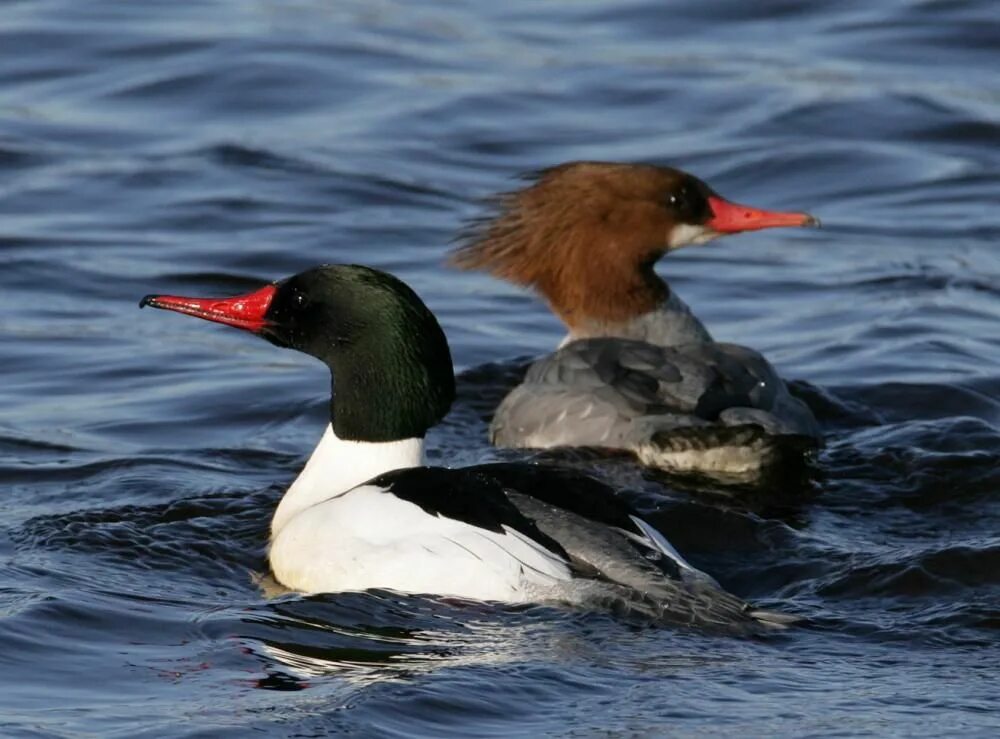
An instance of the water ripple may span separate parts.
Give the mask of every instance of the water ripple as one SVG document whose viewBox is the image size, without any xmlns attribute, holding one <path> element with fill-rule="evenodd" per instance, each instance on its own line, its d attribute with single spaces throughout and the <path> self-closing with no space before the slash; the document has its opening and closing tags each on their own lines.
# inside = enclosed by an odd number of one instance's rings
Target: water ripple
<svg viewBox="0 0 1000 739">
<path fill-rule="evenodd" d="M 761 735 L 995 734 L 993 663 L 1000 597 L 996 496 L 1000 447 L 1000 342 L 997 338 L 998 86 L 992 4 L 982 0 L 868 3 L 818 2 L 533 3 L 273 2 L 129 3 L 7 2 L 0 37 L 0 275 L 1 459 L 5 518 L 0 531 L 0 734 L 45 736 L 414 735 L 678 734 Z M 540 300 L 506 284 L 441 267 L 451 238 L 491 192 L 509 189 L 520 172 L 576 158 L 648 161 L 684 165 L 734 200 L 815 211 L 824 230 L 748 235 L 667 256 L 659 270 L 720 337 L 754 346 L 772 359 L 823 423 L 828 443 L 808 473 L 752 491 L 641 471 L 625 458 L 585 452 L 528 455 L 593 471 L 615 483 L 692 561 L 747 598 L 803 616 L 807 624 L 776 639 L 724 638 L 554 607 L 513 608 L 377 593 L 301 597 L 274 588 L 264 575 L 269 514 L 325 425 L 325 368 L 234 332 L 136 310 L 136 301 L 149 291 L 234 294 L 321 262 L 363 262 L 392 270 L 412 284 L 442 319 L 461 373 L 456 408 L 428 437 L 432 462 L 459 464 L 524 455 L 490 449 L 484 440 L 491 411 L 534 355 L 555 347 L 563 333 Z"/>
</svg>

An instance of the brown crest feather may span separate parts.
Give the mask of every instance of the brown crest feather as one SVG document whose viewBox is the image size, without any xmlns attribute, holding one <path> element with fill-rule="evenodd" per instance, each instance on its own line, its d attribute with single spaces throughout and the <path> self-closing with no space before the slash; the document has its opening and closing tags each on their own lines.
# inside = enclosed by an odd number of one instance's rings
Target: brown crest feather
<svg viewBox="0 0 1000 739">
<path fill-rule="evenodd" d="M 451 253 L 449 262 L 460 269 L 483 270 L 508 281 L 536 289 L 547 299 L 555 313 L 570 327 L 585 322 L 620 322 L 653 309 L 669 294 L 666 285 L 653 271 L 654 262 L 666 251 L 669 232 L 675 224 L 663 201 L 668 190 L 688 175 L 669 168 L 645 165 L 592 162 L 574 162 L 542 170 L 533 176 L 528 187 L 498 195 L 489 202 L 494 215 L 469 222 L 459 239 L 462 244 Z"/>
</svg>

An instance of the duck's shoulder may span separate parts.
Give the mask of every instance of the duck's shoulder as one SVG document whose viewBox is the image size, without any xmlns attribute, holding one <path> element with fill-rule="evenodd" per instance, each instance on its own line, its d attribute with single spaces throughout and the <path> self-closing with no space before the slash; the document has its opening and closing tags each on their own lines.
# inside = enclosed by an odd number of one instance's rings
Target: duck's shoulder
<svg viewBox="0 0 1000 739">
<path fill-rule="evenodd" d="M 517 462 L 496 462 L 460 468 L 420 467 L 397 470 L 380 475 L 369 483 L 419 506 L 431 515 L 441 515 L 494 531 L 501 531 L 504 525 L 519 528 L 524 521 L 533 526 L 510 500 L 508 493 L 517 493 L 578 515 L 595 522 L 627 529 L 633 528 L 631 508 L 617 496 L 613 488 L 598 479 L 572 468 Z"/>
<path fill-rule="evenodd" d="M 506 528 L 515 531 L 539 543 L 552 552 L 565 557 L 566 553 L 560 544 L 539 530 L 534 521 L 522 514 L 508 496 L 510 478 L 494 469 L 505 465 L 477 465 L 463 468 L 448 468 L 431 466 L 406 468 L 387 472 L 369 481 L 364 487 L 369 490 L 375 489 L 418 506 L 428 515 L 448 518 L 478 528 L 497 533 L 504 533 Z"/>
<path fill-rule="evenodd" d="M 507 490 L 531 497 L 556 508 L 568 511 L 594 522 L 626 529 L 632 528 L 631 517 L 634 512 L 618 495 L 610 485 L 584 472 L 573 468 L 554 465 L 512 462 L 498 462 L 476 466 L 477 471 L 493 478 Z"/>
</svg>

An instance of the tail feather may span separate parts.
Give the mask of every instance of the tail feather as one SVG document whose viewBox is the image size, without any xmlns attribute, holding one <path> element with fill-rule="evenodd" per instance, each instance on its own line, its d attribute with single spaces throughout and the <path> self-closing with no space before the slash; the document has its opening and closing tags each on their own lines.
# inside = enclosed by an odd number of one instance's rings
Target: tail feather
<svg viewBox="0 0 1000 739">
<path fill-rule="evenodd" d="M 700 597 L 692 593 L 684 594 L 677 592 L 641 592 L 615 583 L 593 582 L 593 588 L 584 600 L 590 607 L 611 612 L 621 617 L 637 617 L 659 625 L 688 627 L 728 634 L 762 634 L 785 630 L 802 621 L 799 617 L 774 611 L 757 608 L 724 591 L 705 593 Z"/>
</svg>

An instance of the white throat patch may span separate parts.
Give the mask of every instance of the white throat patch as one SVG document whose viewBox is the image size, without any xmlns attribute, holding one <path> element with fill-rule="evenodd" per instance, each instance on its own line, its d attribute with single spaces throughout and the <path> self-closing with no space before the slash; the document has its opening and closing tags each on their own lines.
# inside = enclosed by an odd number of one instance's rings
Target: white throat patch
<svg viewBox="0 0 1000 739">
<path fill-rule="evenodd" d="M 666 243 L 671 250 L 690 245 L 698 245 L 706 243 L 722 235 L 706 226 L 702 225 L 682 224 L 675 225 L 671 230 Z"/>
</svg>

